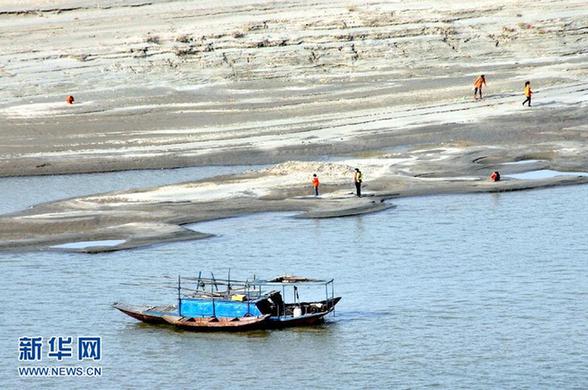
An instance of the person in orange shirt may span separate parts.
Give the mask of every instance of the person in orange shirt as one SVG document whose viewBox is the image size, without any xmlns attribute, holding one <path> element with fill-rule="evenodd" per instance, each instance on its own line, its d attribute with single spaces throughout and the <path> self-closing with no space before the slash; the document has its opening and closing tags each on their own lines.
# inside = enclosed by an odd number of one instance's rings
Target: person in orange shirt
<svg viewBox="0 0 588 390">
<path fill-rule="evenodd" d="M 319 187 L 320 183 L 318 178 L 317 175 L 318 174 L 313 174 L 312 184 L 314 188 L 315 192 L 315 196 L 319 196 Z"/>
<path fill-rule="evenodd" d="M 479 99 L 482 99 L 482 86 L 486 85 L 485 75 L 480 75 L 474 82 L 474 98 L 476 101 L 477 97 L 478 92 L 479 94 Z"/>
<path fill-rule="evenodd" d="M 522 102 L 523 107 L 528 101 L 528 106 L 531 107 L 531 97 L 533 93 L 532 89 L 531 91 L 530 81 L 526 81 L 524 87 L 524 95 L 526 96 L 526 100 Z"/>
</svg>

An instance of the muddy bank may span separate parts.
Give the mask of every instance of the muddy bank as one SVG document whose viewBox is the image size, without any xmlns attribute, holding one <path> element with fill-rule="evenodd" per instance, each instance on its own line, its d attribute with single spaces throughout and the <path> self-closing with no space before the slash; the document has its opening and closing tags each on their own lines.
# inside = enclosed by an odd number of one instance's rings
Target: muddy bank
<svg viewBox="0 0 588 390">
<path fill-rule="evenodd" d="M 3 87 L 0 91 L 0 176 L 66 173 L 240 163 L 273 163 L 291 160 L 317 160 L 327 155 L 353 153 L 403 145 L 423 145 L 462 142 L 473 145 L 497 144 L 506 147 L 585 140 L 585 131 L 568 130 L 586 123 L 588 36 L 588 12 L 582 1 L 540 1 L 530 9 L 527 4 L 505 1 L 492 3 L 451 1 L 425 8 L 417 0 L 395 3 L 339 1 L 258 3 L 244 0 L 215 3 L 151 1 L 52 2 L 30 1 L 0 5 L 0 75 Z M 520 107 L 522 83 L 529 78 L 534 83 L 536 108 L 524 110 Z M 471 100 L 473 78 L 482 72 L 487 75 L 486 99 L 478 103 Z M 76 104 L 66 105 L 64 96 L 75 95 Z M 141 19 L 141 24 L 130 24 L 125 21 Z"/>
</svg>

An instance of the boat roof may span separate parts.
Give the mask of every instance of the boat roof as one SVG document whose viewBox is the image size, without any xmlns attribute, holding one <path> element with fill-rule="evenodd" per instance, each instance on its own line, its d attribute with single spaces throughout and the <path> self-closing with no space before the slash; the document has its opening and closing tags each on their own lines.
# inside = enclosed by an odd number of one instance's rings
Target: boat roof
<svg viewBox="0 0 588 390">
<path fill-rule="evenodd" d="M 279 283 L 283 284 L 300 283 L 327 283 L 327 280 L 322 280 L 309 278 L 300 276 L 291 275 L 282 275 L 266 281 L 264 282 L 269 283 Z"/>
<path fill-rule="evenodd" d="M 217 278 L 191 277 L 182 277 L 181 281 L 188 281 L 199 282 L 204 285 L 227 286 L 257 286 L 255 287 L 264 286 L 281 286 L 304 285 L 324 285 L 332 283 L 335 279 L 317 279 L 300 276 L 290 275 L 282 275 L 269 279 L 258 279 L 254 276 L 252 279 L 242 280 Z"/>
</svg>

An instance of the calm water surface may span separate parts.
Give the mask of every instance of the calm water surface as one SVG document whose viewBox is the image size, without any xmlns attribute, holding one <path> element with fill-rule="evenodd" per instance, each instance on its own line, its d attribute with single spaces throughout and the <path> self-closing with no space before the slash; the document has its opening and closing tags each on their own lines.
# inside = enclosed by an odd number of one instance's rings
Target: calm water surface
<svg viewBox="0 0 588 390">
<path fill-rule="evenodd" d="M 264 166 L 255 165 L 251 166 L 219 166 L 150 170 L 125 171 L 106 173 L 66 175 L 54 175 L 30 177 L 18 177 L 0 178 L 0 214 L 17 211 L 41 203 L 60 199 L 94 194 L 104 192 L 117 191 L 138 188 L 158 186 L 180 182 L 197 180 L 208 177 L 242 172 L 248 169 L 258 169 Z"/>
<path fill-rule="evenodd" d="M 284 387 L 311 388 L 447 388 L 588 389 L 588 241 L 585 227 L 588 216 L 588 185 L 513 193 L 423 197 L 395 201 L 397 208 L 373 215 L 327 220 L 296 220 L 280 214 L 265 214 L 199 224 L 199 230 L 219 234 L 213 239 L 157 246 L 131 251 L 95 255 L 50 253 L 0 254 L 2 274 L 0 376 L 1 387 L 199 388 Z M 284 272 L 320 277 L 335 277 L 336 294 L 344 296 L 328 326 L 312 328 L 239 334 L 200 334 L 143 325 L 111 308 L 112 302 L 143 303 L 174 303 L 173 279 L 179 274 L 193 276 L 201 269 L 225 273 L 230 266 L 234 277 L 270 277 Z M 18 379 L 18 336 L 59 336 L 98 335 L 103 337 L 103 377 L 78 379 Z M 32 193 L 50 194 L 53 190 L 50 178 L 27 178 Z M 92 188 L 104 192 L 113 178 L 107 174 L 93 177 Z M 79 176 L 63 176 L 58 188 L 78 188 Z M 21 199 L 15 195 L 11 207 L 49 200 L 43 197 Z"/>
</svg>

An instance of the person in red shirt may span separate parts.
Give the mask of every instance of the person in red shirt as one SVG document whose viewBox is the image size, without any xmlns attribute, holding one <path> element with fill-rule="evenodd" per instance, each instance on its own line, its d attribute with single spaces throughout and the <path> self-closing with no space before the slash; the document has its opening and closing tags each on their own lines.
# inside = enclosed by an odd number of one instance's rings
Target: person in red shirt
<svg viewBox="0 0 588 390">
<path fill-rule="evenodd" d="M 320 183 L 318 178 L 317 175 L 318 174 L 313 174 L 312 184 L 314 188 L 315 192 L 315 196 L 319 196 L 319 187 Z"/>
<path fill-rule="evenodd" d="M 490 180 L 496 182 L 500 181 L 501 177 L 500 178 L 500 173 L 498 171 L 494 171 L 490 176 Z"/>
</svg>

